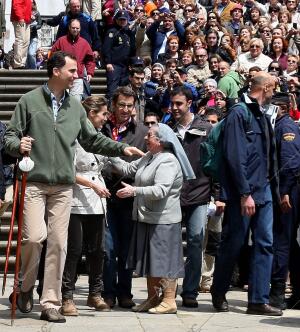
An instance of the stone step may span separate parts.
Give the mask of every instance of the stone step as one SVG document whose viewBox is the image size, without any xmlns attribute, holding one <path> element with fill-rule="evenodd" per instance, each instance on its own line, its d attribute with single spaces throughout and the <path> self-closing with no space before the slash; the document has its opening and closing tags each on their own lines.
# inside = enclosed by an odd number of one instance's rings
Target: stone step
<svg viewBox="0 0 300 332">
<path fill-rule="evenodd" d="M 20 83 L 31 86 L 32 84 L 40 85 L 44 84 L 47 80 L 47 78 L 45 77 L 25 77 L 21 79 L 18 77 L 3 76 L 1 77 L 0 75 L 0 85 L 6 85 L 8 86 L 12 84 L 18 83 L 17 85 Z M 106 82 L 106 78 L 104 77 L 96 77 L 91 79 L 91 84 L 97 83 L 95 84 L 105 84 Z"/>
<path fill-rule="evenodd" d="M 40 86 L 40 84 L 36 84 L 20 85 L 21 84 L 13 85 L 4 85 L 0 83 L 0 94 L 8 93 L 9 94 L 21 93 L 22 94 L 26 93 Z M 103 81 L 104 84 L 92 84 L 91 89 L 92 93 L 95 94 L 105 94 L 106 92 L 106 85 Z"/>
<path fill-rule="evenodd" d="M 45 70 L 0 70 L 0 77 L 4 76 L 15 77 L 35 77 L 40 76 L 47 77 L 47 71 Z M 94 76 L 96 77 L 101 76 L 105 77 L 106 73 L 107 72 L 103 69 L 96 69 L 95 72 Z"/>
</svg>

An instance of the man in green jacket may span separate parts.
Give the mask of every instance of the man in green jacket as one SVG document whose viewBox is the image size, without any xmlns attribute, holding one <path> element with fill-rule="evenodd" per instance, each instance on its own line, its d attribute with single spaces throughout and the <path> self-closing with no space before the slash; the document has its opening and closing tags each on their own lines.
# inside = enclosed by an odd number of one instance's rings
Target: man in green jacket
<svg viewBox="0 0 300 332">
<path fill-rule="evenodd" d="M 222 60 L 219 64 L 219 70 L 221 78 L 218 83 L 218 89 L 222 91 L 228 98 L 233 99 L 237 99 L 238 97 L 238 91 L 240 90 L 241 86 L 240 78 L 238 73 L 234 71 L 230 70 L 230 66 L 227 62 L 223 61 Z"/>
<path fill-rule="evenodd" d="M 20 311 L 28 314 L 33 308 L 33 289 L 37 276 L 43 241 L 47 239 L 43 292 L 40 301 L 42 310 L 41 319 L 53 322 L 65 322 L 65 318 L 59 313 L 61 292 L 61 285 L 66 253 L 67 233 L 70 214 L 72 191 L 72 186 L 75 181 L 74 162 L 75 143 L 76 139 L 86 151 L 110 156 L 134 155 L 144 155 L 141 151 L 136 148 L 111 140 L 95 130 L 80 103 L 65 91 L 72 86 L 74 79 L 78 78 L 76 58 L 72 55 L 64 52 L 55 52 L 48 62 L 48 72 L 49 80 L 45 85 L 26 94 L 20 99 L 7 129 L 4 140 L 5 148 L 10 155 L 18 157 L 29 153 L 35 164 L 35 168 L 28 174 L 28 181 L 25 194 L 24 221 L 22 232 L 21 273 L 22 284 L 17 299 L 17 304 Z M 44 219 L 47 215 L 47 225 Z"/>
</svg>

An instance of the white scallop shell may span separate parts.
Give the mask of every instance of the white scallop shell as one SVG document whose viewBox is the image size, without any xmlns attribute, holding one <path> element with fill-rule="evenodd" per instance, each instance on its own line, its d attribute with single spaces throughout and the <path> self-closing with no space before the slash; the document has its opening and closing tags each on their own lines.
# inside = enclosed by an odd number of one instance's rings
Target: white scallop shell
<svg viewBox="0 0 300 332">
<path fill-rule="evenodd" d="M 23 157 L 23 158 L 19 163 L 19 169 L 24 172 L 28 172 L 32 170 L 34 167 L 34 161 L 29 157 Z"/>
</svg>

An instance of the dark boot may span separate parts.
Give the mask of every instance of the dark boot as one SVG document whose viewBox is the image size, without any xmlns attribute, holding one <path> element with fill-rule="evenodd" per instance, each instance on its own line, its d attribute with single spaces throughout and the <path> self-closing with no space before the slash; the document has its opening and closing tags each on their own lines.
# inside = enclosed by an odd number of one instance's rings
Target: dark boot
<svg viewBox="0 0 300 332">
<path fill-rule="evenodd" d="M 278 282 L 276 283 L 272 283 L 271 289 L 270 291 L 269 302 L 271 306 L 284 310 L 288 307 L 286 307 L 285 298 L 285 283 Z"/>
</svg>

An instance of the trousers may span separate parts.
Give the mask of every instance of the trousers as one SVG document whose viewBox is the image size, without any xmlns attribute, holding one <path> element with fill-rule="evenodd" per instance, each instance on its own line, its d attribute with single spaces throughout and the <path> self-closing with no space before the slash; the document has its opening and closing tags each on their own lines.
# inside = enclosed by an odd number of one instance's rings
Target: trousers
<svg viewBox="0 0 300 332">
<path fill-rule="evenodd" d="M 42 309 L 54 308 L 58 309 L 60 306 L 62 276 L 66 257 L 68 227 L 70 215 L 72 194 L 72 185 L 50 185 L 43 183 L 31 182 L 27 184 L 25 193 L 24 216 L 22 233 L 21 256 L 22 265 L 20 279 L 22 280 L 21 287 L 21 291 L 26 292 L 34 287 L 38 272 L 43 242 L 47 239 L 44 280 L 42 295 L 40 301 Z M 47 224 L 45 221 L 45 213 L 47 216 Z"/>
</svg>

